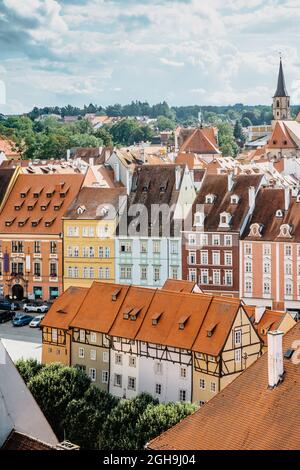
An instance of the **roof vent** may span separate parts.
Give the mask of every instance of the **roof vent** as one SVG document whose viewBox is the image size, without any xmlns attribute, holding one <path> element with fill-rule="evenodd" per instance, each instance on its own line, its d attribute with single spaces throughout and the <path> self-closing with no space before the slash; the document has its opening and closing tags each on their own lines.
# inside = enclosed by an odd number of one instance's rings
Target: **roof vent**
<svg viewBox="0 0 300 470">
<path fill-rule="evenodd" d="M 181 318 L 178 323 L 179 330 L 184 330 L 186 324 L 190 316 L 188 315 L 182 317 Z"/>
<path fill-rule="evenodd" d="M 61 308 L 62 309 L 58 309 L 57 312 L 58 313 L 62 314 L 66 314 L 68 312 L 66 310 Z"/>
<path fill-rule="evenodd" d="M 277 218 L 283 217 L 283 211 L 280 209 L 279 208 L 276 212 L 276 217 L 279 217 Z"/>
<path fill-rule="evenodd" d="M 122 289 L 123 288 L 117 288 L 112 294 L 112 301 L 116 301 Z"/>
<path fill-rule="evenodd" d="M 123 319 L 124 319 L 128 320 L 130 315 L 130 313 L 133 309 L 133 307 L 130 307 L 126 309 L 123 314 Z"/>
<path fill-rule="evenodd" d="M 206 331 L 207 331 L 207 337 L 212 337 L 213 334 L 216 328 L 217 324 L 213 324 L 209 326 Z"/>
<path fill-rule="evenodd" d="M 161 319 L 162 313 L 163 312 L 161 312 L 154 314 L 152 317 L 152 325 L 154 326 L 158 324 L 160 317 Z"/>
<path fill-rule="evenodd" d="M 142 307 L 137 307 L 139 308 L 135 308 L 130 312 L 129 316 L 130 314 L 130 319 L 131 321 L 135 321 L 140 313 L 142 309 Z"/>
</svg>

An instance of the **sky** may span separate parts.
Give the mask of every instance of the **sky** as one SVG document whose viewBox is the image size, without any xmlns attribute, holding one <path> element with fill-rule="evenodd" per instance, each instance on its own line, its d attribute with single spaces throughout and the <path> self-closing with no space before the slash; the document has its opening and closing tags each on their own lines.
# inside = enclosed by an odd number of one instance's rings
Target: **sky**
<svg viewBox="0 0 300 470">
<path fill-rule="evenodd" d="M 282 55 L 287 86 L 293 104 L 300 104 L 300 0 L 0 0 L 0 113 L 20 113 L 30 111 L 33 107 L 74 105 L 79 107 L 92 102 L 103 106 L 116 103 L 124 104 L 136 100 L 147 101 L 151 104 L 165 100 L 171 105 L 223 105 L 239 103 L 250 104 L 270 104 L 276 85 L 280 51 Z"/>
</svg>

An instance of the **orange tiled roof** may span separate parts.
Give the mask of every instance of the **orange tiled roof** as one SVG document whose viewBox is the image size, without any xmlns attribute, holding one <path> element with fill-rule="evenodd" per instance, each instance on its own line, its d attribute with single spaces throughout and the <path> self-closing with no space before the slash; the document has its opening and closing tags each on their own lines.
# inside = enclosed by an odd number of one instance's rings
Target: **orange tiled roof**
<svg viewBox="0 0 300 470">
<path fill-rule="evenodd" d="M 183 280 L 167 279 L 164 284 L 162 288 L 162 289 L 167 290 L 192 293 L 195 286 L 195 283 L 191 281 Z"/>
<path fill-rule="evenodd" d="M 230 384 L 197 411 L 149 443 L 148 448 L 156 450 L 286 450 L 299 448 L 300 411 L 299 403 L 300 389 L 300 372 L 299 365 L 291 360 L 284 358 L 284 364 L 285 374 L 283 382 L 273 390 L 268 389 L 268 357 L 266 352 Z M 292 347 L 294 341 L 299 339 L 300 331 L 300 323 L 298 323 L 283 337 L 283 352 Z"/>
<path fill-rule="evenodd" d="M 34 175 L 20 174 L 18 177 L 1 213 L 0 222 L 0 233 L 23 233 L 46 234 L 57 234 L 62 232 L 62 215 L 76 196 L 80 189 L 84 176 L 80 174 L 48 175 Z M 30 210 L 27 209 L 32 200 L 37 200 L 37 204 Z M 16 201 L 25 201 L 19 209 L 16 208 Z M 37 226 L 31 225 L 34 220 L 41 220 Z M 49 197 L 46 195 L 54 189 L 54 193 Z M 12 224 L 8 226 L 6 223 L 13 220 Z M 21 225 L 25 219 L 27 223 Z M 22 193 L 25 197 L 21 197 Z"/>
<path fill-rule="evenodd" d="M 297 148 L 297 146 L 293 140 L 292 139 L 283 121 L 277 121 L 274 128 L 273 132 L 268 142 L 267 147 L 268 148 L 282 148 L 280 149 L 289 148 Z"/>
<path fill-rule="evenodd" d="M 87 288 L 79 287 L 70 287 L 65 291 L 55 300 L 50 309 L 41 323 L 42 326 L 46 326 L 55 328 L 68 329 L 71 322 L 76 314 L 87 294 L 88 290 Z"/>
<path fill-rule="evenodd" d="M 193 152 L 197 154 L 220 154 L 214 135 L 214 133 L 207 128 L 198 128 L 191 134 L 183 144 L 180 149 L 181 152 Z"/>
<path fill-rule="evenodd" d="M 20 158 L 21 154 L 16 148 L 16 144 L 12 141 L 8 139 L 4 138 L 0 136 L 0 152 L 3 151 L 8 158 L 16 157 Z"/>
</svg>

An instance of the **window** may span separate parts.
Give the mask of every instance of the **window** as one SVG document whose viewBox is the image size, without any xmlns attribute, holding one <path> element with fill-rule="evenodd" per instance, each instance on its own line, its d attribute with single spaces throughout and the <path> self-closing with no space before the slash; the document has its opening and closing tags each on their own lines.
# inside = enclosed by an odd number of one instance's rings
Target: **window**
<svg viewBox="0 0 300 470">
<path fill-rule="evenodd" d="M 123 253 L 131 253 L 132 249 L 132 246 L 131 241 L 124 241 L 120 242 L 120 252 Z"/>
<path fill-rule="evenodd" d="M 245 264 L 245 272 L 248 273 L 252 273 L 252 262 L 250 261 L 246 261 Z"/>
<path fill-rule="evenodd" d="M 200 245 L 203 247 L 208 245 L 208 235 L 206 234 L 200 234 Z"/>
<path fill-rule="evenodd" d="M 128 389 L 131 390 L 135 390 L 136 388 L 136 378 L 132 377 L 128 377 Z"/>
<path fill-rule="evenodd" d="M 103 352 L 102 355 L 102 360 L 104 363 L 108 363 L 109 361 L 109 353 L 107 352 Z"/>
<path fill-rule="evenodd" d="M 41 242 L 37 241 L 35 241 L 34 244 L 34 253 L 36 254 L 40 254 L 41 252 Z"/>
<path fill-rule="evenodd" d="M 90 352 L 90 359 L 92 360 L 96 360 L 96 351 L 95 349 L 91 349 Z"/>
<path fill-rule="evenodd" d="M 80 342 L 85 342 L 85 330 L 81 329 L 79 334 L 79 338 Z"/>
<path fill-rule="evenodd" d="M 292 275 L 292 267 L 291 263 L 286 263 L 285 266 L 285 274 L 288 275 Z"/>
<path fill-rule="evenodd" d="M 263 254 L 266 255 L 270 255 L 271 253 L 271 246 L 268 244 L 264 244 L 263 249 Z"/>
<path fill-rule="evenodd" d="M 270 282 L 268 281 L 264 281 L 263 286 L 263 290 L 264 294 L 270 294 L 271 289 L 270 284 Z"/>
<path fill-rule="evenodd" d="M 215 245 L 220 245 L 220 236 L 218 235 L 212 235 L 212 245 L 217 246 Z"/>
<path fill-rule="evenodd" d="M 50 244 L 50 254 L 57 254 L 57 243 L 55 241 L 51 241 Z"/>
<path fill-rule="evenodd" d="M 199 385 L 200 389 L 204 390 L 205 388 L 205 379 L 202 379 L 202 377 L 199 381 Z"/>
<path fill-rule="evenodd" d="M 105 247 L 105 258 L 110 258 L 110 248 L 109 247 Z"/>
<path fill-rule="evenodd" d="M 89 371 L 89 375 L 90 379 L 94 382 L 96 381 L 96 369 L 94 368 L 90 368 Z"/>
<path fill-rule="evenodd" d="M 153 243 L 153 253 L 158 254 L 160 253 L 160 240 L 154 240 Z"/>
<path fill-rule="evenodd" d="M 196 269 L 189 269 L 189 275 L 188 277 L 191 282 L 196 282 L 197 280 L 197 278 Z"/>
<path fill-rule="evenodd" d="M 285 295 L 287 296 L 291 296 L 292 294 L 292 284 L 289 282 L 285 284 Z"/>
<path fill-rule="evenodd" d="M 232 235 L 225 235 L 224 238 L 224 245 L 227 246 L 232 246 Z"/>
<path fill-rule="evenodd" d="M 158 267 L 154 267 L 154 274 L 153 279 L 154 277 L 154 282 L 156 282 L 160 280 L 160 268 Z"/>
<path fill-rule="evenodd" d="M 105 270 L 105 277 L 106 279 L 110 279 L 110 268 L 106 267 Z"/>
<path fill-rule="evenodd" d="M 194 218 L 194 226 L 197 227 L 203 227 L 205 218 L 205 214 L 202 212 L 196 212 Z"/>
<path fill-rule="evenodd" d="M 23 242 L 19 241 L 12 241 L 12 252 L 15 253 L 23 253 L 24 251 Z"/>
<path fill-rule="evenodd" d="M 264 261 L 263 266 L 263 270 L 264 274 L 270 274 L 271 270 L 271 265 L 269 261 Z"/>
<path fill-rule="evenodd" d="M 74 257 L 78 257 L 79 255 L 79 248 L 78 246 L 74 246 L 73 251 L 73 253 Z"/>
<path fill-rule="evenodd" d="M 241 362 L 241 349 L 236 349 L 235 351 L 234 358 L 235 362 Z"/>
<path fill-rule="evenodd" d="M 120 278 L 123 279 L 131 279 L 132 277 L 132 267 L 130 266 L 121 266 L 120 269 Z"/>
<path fill-rule="evenodd" d="M 189 234 L 188 239 L 189 245 L 196 245 L 196 235 L 194 234 Z"/>
<path fill-rule="evenodd" d="M 220 270 L 213 270 L 213 284 L 219 285 L 221 282 Z"/>
<path fill-rule="evenodd" d="M 187 394 L 186 390 L 182 389 L 180 390 L 179 391 L 179 401 L 181 402 L 185 402 L 186 400 Z"/>
<path fill-rule="evenodd" d="M 232 266 L 232 252 L 225 252 L 224 255 L 224 264 L 228 266 Z"/>
<path fill-rule="evenodd" d="M 201 284 L 209 284 L 208 270 L 201 270 Z"/>
<path fill-rule="evenodd" d="M 122 387 L 122 375 L 118 374 L 114 374 L 114 386 L 118 387 Z"/>
<path fill-rule="evenodd" d="M 140 269 L 140 279 L 146 281 L 148 276 L 148 267 L 146 266 L 141 266 Z"/>
<path fill-rule="evenodd" d="M 162 391 L 162 385 L 157 383 L 155 385 L 155 394 L 157 395 L 161 395 Z"/>
<path fill-rule="evenodd" d="M 200 254 L 201 264 L 206 265 L 208 264 L 208 252 L 206 251 L 201 251 Z"/>
<path fill-rule="evenodd" d="M 212 393 L 215 393 L 216 391 L 216 383 L 215 382 L 211 382 L 210 385 L 210 389 Z"/>
<path fill-rule="evenodd" d="M 108 371 L 102 371 L 102 383 L 104 384 L 108 384 L 109 375 Z"/>
<path fill-rule="evenodd" d="M 144 254 L 146 254 L 148 251 L 148 242 L 147 240 L 144 240 L 140 241 L 140 252 Z"/>
<path fill-rule="evenodd" d="M 172 267 L 171 270 L 171 278 L 174 279 L 178 279 L 178 268 L 174 267 Z"/>
<path fill-rule="evenodd" d="M 50 261 L 50 277 L 56 278 L 57 276 L 57 263 L 52 261 L 51 263 Z"/>
<path fill-rule="evenodd" d="M 161 362 L 157 362 L 154 364 L 155 374 L 160 375 L 162 374 L 162 364 Z"/>
<path fill-rule="evenodd" d="M 118 365 L 122 365 L 122 355 L 120 354 L 115 354 L 115 364 Z"/>
<path fill-rule="evenodd" d="M 35 261 L 34 264 L 34 276 L 36 277 L 40 277 L 41 275 L 41 263 L 37 261 Z"/>
<path fill-rule="evenodd" d="M 178 253 L 178 241 L 171 241 L 171 254 L 177 255 Z"/>
<path fill-rule="evenodd" d="M 190 250 L 189 254 L 189 258 L 188 260 L 189 264 L 196 264 L 196 252 L 191 252 Z"/>
<path fill-rule="evenodd" d="M 105 347 L 109 347 L 110 343 L 109 338 L 104 335 L 103 336 L 103 344 Z"/>
<path fill-rule="evenodd" d="M 129 366 L 132 367 L 136 367 L 136 357 L 130 356 L 129 359 Z"/>
<path fill-rule="evenodd" d="M 246 280 L 245 283 L 245 292 L 248 293 L 252 293 L 252 280 Z"/>
<path fill-rule="evenodd" d="M 181 367 L 180 370 L 180 378 L 184 378 L 184 380 L 187 376 L 187 371 L 186 367 Z"/>
<path fill-rule="evenodd" d="M 80 347 L 78 351 L 78 357 L 80 358 L 84 358 L 84 348 Z"/>
<path fill-rule="evenodd" d="M 244 251 L 245 255 L 252 255 L 252 245 L 250 244 L 245 244 L 244 247 Z"/>
<path fill-rule="evenodd" d="M 58 338 L 58 334 L 57 329 L 53 328 L 51 333 L 53 334 L 51 334 L 52 338 L 52 342 L 57 342 Z"/>
<path fill-rule="evenodd" d="M 220 263 L 220 252 L 218 251 L 213 251 L 212 254 L 212 264 L 215 265 L 219 265 Z"/>
<path fill-rule="evenodd" d="M 225 275 L 224 280 L 225 285 L 231 286 L 232 284 L 232 271 L 230 270 L 225 270 Z"/>
<path fill-rule="evenodd" d="M 215 195 L 213 194 L 209 194 L 205 196 L 205 203 L 208 204 L 213 204 L 213 203 L 215 199 Z"/>
<path fill-rule="evenodd" d="M 242 333 L 240 329 L 236 330 L 235 329 L 234 336 L 234 341 L 235 345 L 240 345 L 241 343 Z"/>
<path fill-rule="evenodd" d="M 90 338 L 91 342 L 92 343 L 96 343 L 97 341 L 97 334 L 95 332 L 91 332 Z"/>
<path fill-rule="evenodd" d="M 100 246 L 98 249 L 98 256 L 99 258 L 103 258 L 104 256 L 104 247 Z"/>
<path fill-rule="evenodd" d="M 291 256 L 292 254 L 292 249 L 291 245 L 285 245 L 285 256 Z"/>
<path fill-rule="evenodd" d="M 89 269 L 89 276 L 92 280 L 94 277 L 94 269 L 95 268 L 91 267 Z"/>
</svg>

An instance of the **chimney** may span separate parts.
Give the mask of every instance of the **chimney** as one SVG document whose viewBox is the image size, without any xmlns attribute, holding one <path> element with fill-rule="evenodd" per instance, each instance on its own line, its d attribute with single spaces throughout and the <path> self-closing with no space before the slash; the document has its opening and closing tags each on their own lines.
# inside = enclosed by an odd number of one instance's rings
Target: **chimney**
<svg viewBox="0 0 300 470">
<path fill-rule="evenodd" d="M 251 185 L 248 189 L 249 205 L 250 210 L 251 208 L 251 212 L 253 211 L 255 203 L 255 188 L 252 186 Z"/>
<path fill-rule="evenodd" d="M 290 188 L 285 188 L 284 191 L 284 210 L 287 212 L 289 208 L 290 202 Z"/>
<path fill-rule="evenodd" d="M 230 192 L 232 190 L 234 182 L 233 175 L 230 171 L 230 173 L 228 173 L 228 192 Z"/>
<path fill-rule="evenodd" d="M 175 171 L 175 180 L 176 190 L 178 191 L 180 187 L 181 175 L 181 168 L 180 166 L 176 166 Z"/>
<path fill-rule="evenodd" d="M 278 330 L 273 331 L 269 331 L 267 336 L 268 338 L 268 387 L 273 388 L 277 386 L 283 379 L 283 375 L 284 371 L 283 366 L 283 353 L 282 342 L 283 332 Z"/>
<path fill-rule="evenodd" d="M 257 307 L 256 305 L 255 310 L 255 321 L 256 325 L 261 319 L 265 311 L 265 307 Z"/>
<path fill-rule="evenodd" d="M 132 175 L 133 177 L 132 170 L 130 169 L 128 169 L 126 173 L 126 183 L 127 195 L 129 195 L 131 191 L 132 183 Z"/>
</svg>

